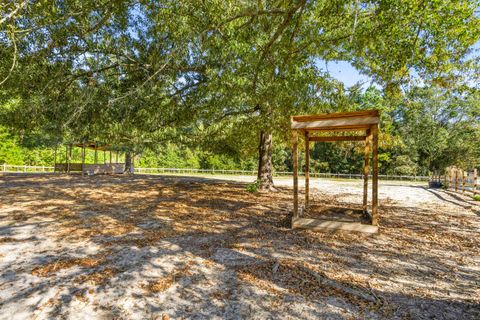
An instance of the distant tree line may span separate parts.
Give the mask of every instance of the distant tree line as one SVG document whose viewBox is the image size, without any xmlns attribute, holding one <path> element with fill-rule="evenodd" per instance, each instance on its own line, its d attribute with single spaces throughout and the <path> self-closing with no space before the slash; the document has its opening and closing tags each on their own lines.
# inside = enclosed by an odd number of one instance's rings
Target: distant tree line
<svg viewBox="0 0 480 320">
<path fill-rule="evenodd" d="M 9 1 L 0 7 L 0 124 L 2 128 L 2 161 L 37 163 L 51 159 L 51 150 L 54 145 L 71 141 L 101 141 L 110 143 L 127 155 L 142 155 L 137 163 L 165 165 L 213 167 L 218 166 L 254 167 L 258 171 L 259 188 L 269 190 L 272 186 L 272 170 L 290 169 L 289 120 L 290 115 L 369 109 L 376 108 L 382 111 L 382 132 L 380 150 L 381 172 L 421 174 L 438 170 L 451 163 L 473 166 L 478 160 L 478 121 L 479 59 L 474 50 L 480 36 L 479 0 L 453 1 L 395 0 L 391 1 L 328 0 L 256 1 L 223 0 L 219 1 L 121 0 L 73 0 L 69 1 Z M 336 145 L 318 144 L 313 151 L 314 169 L 338 172 L 359 172 L 361 157 L 355 143 Z M 372 80 L 373 87 L 364 92 L 361 84 L 348 88 L 334 79 L 322 62 L 346 61 Z"/>
<path fill-rule="evenodd" d="M 459 165 L 465 168 L 472 168 L 480 166 L 480 100 L 477 92 L 470 92 L 461 96 L 453 97 L 441 90 L 422 87 L 415 88 L 402 98 L 396 106 L 388 105 L 380 90 L 372 87 L 363 92 L 354 93 L 350 98 L 358 108 L 373 108 L 381 110 L 382 117 L 379 160 L 381 174 L 412 175 L 428 175 L 435 172 L 440 173 L 449 165 Z M 256 170 L 257 162 L 254 148 L 243 150 L 243 156 L 238 152 L 228 153 L 229 148 L 218 148 L 217 152 L 210 151 L 208 140 L 196 146 L 191 142 L 183 143 L 165 142 L 135 150 L 135 166 L 146 167 Z M 311 168 L 312 172 L 360 173 L 363 163 L 363 144 L 358 142 L 343 142 L 341 143 L 316 143 L 312 149 Z M 41 140 L 29 139 L 20 140 L 20 136 L 12 134 L 5 128 L 0 129 L 0 162 L 15 165 L 41 165 L 52 166 L 54 146 L 41 146 Z M 292 171 L 291 152 L 288 140 L 283 141 L 279 138 L 272 151 L 273 168 L 277 171 Z M 57 162 L 65 161 L 65 145 L 60 144 L 57 151 Z M 73 161 L 80 162 L 81 156 L 79 148 L 73 150 Z M 87 162 L 94 162 L 93 150 L 87 153 Z M 103 162 L 103 153 L 99 151 L 98 161 Z M 120 161 L 124 161 L 124 152 L 120 151 Z M 303 154 L 300 154 L 300 163 L 303 163 Z M 109 161 L 108 151 L 105 161 Z"/>
</svg>

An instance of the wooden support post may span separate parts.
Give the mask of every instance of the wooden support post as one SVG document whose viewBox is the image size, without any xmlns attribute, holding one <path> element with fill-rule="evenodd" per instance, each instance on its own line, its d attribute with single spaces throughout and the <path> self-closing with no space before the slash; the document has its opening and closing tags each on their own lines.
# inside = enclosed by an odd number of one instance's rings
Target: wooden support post
<svg viewBox="0 0 480 320">
<path fill-rule="evenodd" d="M 97 163 L 98 158 L 96 157 L 98 157 L 97 152 L 96 146 L 95 144 L 94 155 L 94 164 L 98 164 Z"/>
<path fill-rule="evenodd" d="M 134 174 L 135 168 L 135 152 L 132 152 L 131 165 L 131 172 L 129 173 Z"/>
<path fill-rule="evenodd" d="M 298 136 L 297 131 L 293 131 L 292 134 L 292 149 L 293 171 L 293 182 L 294 204 L 294 210 L 293 214 L 294 218 L 299 216 L 298 205 L 298 156 L 297 152 L 298 142 Z"/>
<path fill-rule="evenodd" d="M 72 152 L 72 146 L 73 148 L 72 144 L 67 145 L 69 146 L 68 160 L 67 163 L 67 172 L 69 173 L 71 168 Z"/>
<path fill-rule="evenodd" d="M 473 174 L 473 186 L 472 184 L 473 195 L 475 195 L 477 191 L 476 192 L 477 186 L 477 179 L 478 181 L 477 169 L 474 169 Z"/>
<path fill-rule="evenodd" d="M 66 173 L 68 170 L 68 144 L 66 144 L 65 147 L 65 163 L 64 172 Z"/>
<path fill-rule="evenodd" d="M 85 148 L 86 147 L 82 146 L 82 167 L 81 165 L 82 173 L 82 177 L 85 173 Z"/>
<path fill-rule="evenodd" d="M 459 191 L 458 190 L 458 170 L 459 169 L 455 168 L 455 192 Z"/>
<path fill-rule="evenodd" d="M 451 175 L 451 170 L 452 169 L 448 168 L 445 173 L 446 177 L 446 187 L 447 189 L 451 187 L 452 178 Z"/>
<path fill-rule="evenodd" d="M 378 125 L 372 125 L 371 130 L 373 141 L 372 172 L 372 225 L 378 225 Z"/>
<path fill-rule="evenodd" d="M 57 160 L 56 162 L 57 156 L 57 144 L 55 144 L 54 151 L 54 173 L 56 173 L 56 168 Z"/>
<path fill-rule="evenodd" d="M 103 154 L 103 163 L 106 164 L 106 152 L 104 149 Z"/>
<path fill-rule="evenodd" d="M 461 171 L 461 175 L 462 189 L 462 193 L 465 193 L 465 173 L 463 169 Z"/>
<path fill-rule="evenodd" d="M 450 168 L 450 183 L 449 187 L 454 187 L 455 184 L 454 179 L 454 172 L 452 168 Z"/>
<path fill-rule="evenodd" d="M 371 148 L 372 138 L 371 131 L 369 128 L 367 131 L 367 138 L 365 139 L 364 156 L 363 179 L 364 177 L 363 196 L 363 211 L 365 214 L 368 210 L 368 183 L 369 167 L 369 163 Z"/>
<path fill-rule="evenodd" d="M 309 135 L 308 131 L 305 131 L 305 210 L 307 210 L 309 203 L 309 166 L 310 158 L 309 139 Z"/>
</svg>

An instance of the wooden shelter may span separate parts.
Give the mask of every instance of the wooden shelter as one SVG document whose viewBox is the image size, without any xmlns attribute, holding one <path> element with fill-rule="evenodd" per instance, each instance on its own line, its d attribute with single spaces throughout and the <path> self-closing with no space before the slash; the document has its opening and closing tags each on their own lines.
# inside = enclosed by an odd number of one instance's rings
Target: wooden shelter
<svg viewBox="0 0 480 320">
<path fill-rule="evenodd" d="M 118 163 L 118 153 L 116 153 L 116 161 L 112 163 L 112 151 L 109 145 L 100 143 L 93 141 L 87 141 L 89 142 L 73 143 L 67 144 L 65 147 L 65 163 L 57 163 L 57 148 L 55 148 L 54 165 L 54 172 L 63 172 L 68 173 L 75 172 L 79 172 L 83 175 L 86 174 L 90 175 L 99 174 L 115 174 L 124 173 L 125 167 L 125 163 Z M 77 147 L 81 148 L 81 163 L 72 162 L 72 147 Z M 86 154 L 87 150 L 94 150 L 94 164 L 86 164 Z M 98 163 L 98 151 L 103 152 L 103 163 Z M 109 151 L 109 162 L 106 161 L 106 152 Z"/>
<path fill-rule="evenodd" d="M 474 194 L 473 196 L 480 193 L 480 190 L 478 190 L 478 172 L 476 168 L 474 168 L 471 170 L 464 170 L 456 166 L 450 166 L 445 169 L 445 174 L 443 178 L 443 185 L 449 190 L 454 190 L 456 193 L 461 191 L 464 195 L 466 192 Z M 432 181 L 442 181 L 442 176 L 437 175 L 432 177 L 429 183 L 429 187 Z"/>
<path fill-rule="evenodd" d="M 339 230 L 372 233 L 378 232 L 378 134 L 379 114 L 378 110 L 334 113 L 328 114 L 293 116 L 291 120 L 293 151 L 294 209 L 292 221 L 292 228 L 299 228 L 312 229 L 320 231 L 334 231 Z M 303 217 L 311 208 L 310 201 L 309 176 L 310 142 L 336 142 L 339 141 L 364 141 L 365 145 L 364 151 L 363 182 L 363 208 L 361 217 L 355 218 L 350 217 L 346 219 L 338 215 L 322 215 L 321 219 Z M 299 210 L 298 187 L 298 135 L 303 135 L 305 143 L 305 194 L 304 207 Z M 370 157 L 372 153 L 372 211 L 368 213 L 368 184 Z"/>
</svg>

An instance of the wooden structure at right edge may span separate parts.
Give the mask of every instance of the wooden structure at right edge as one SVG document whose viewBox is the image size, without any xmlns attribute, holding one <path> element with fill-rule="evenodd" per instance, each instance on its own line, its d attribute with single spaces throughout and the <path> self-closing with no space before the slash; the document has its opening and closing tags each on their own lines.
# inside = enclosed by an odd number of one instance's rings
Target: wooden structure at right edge
<svg viewBox="0 0 480 320">
<path fill-rule="evenodd" d="M 451 190 L 456 192 L 467 193 L 472 193 L 473 196 L 480 194 L 480 190 L 478 190 L 478 172 L 476 168 L 470 170 L 464 170 L 456 166 L 452 166 L 445 169 L 445 176 L 443 177 L 444 183 L 448 190 Z M 431 179 L 432 179 L 442 180 L 442 176 L 438 176 Z"/>
<path fill-rule="evenodd" d="M 379 115 L 378 110 L 367 110 L 369 111 L 346 112 L 326 114 L 294 116 L 290 119 L 293 138 L 293 153 L 294 211 L 292 221 L 292 228 L 302 228 L 323 231 L 356 231 L 370 233 L 378 233 L 378 133 Z M 303 213 L 309 209 L 309 166 L 310 142 L 335 142 L 337 141 L 365 141 L 363 174 L 364 178 L 363 199 L 363 214 L 369 217 L 369 224 L 358 222 L 350 222 L 321 219 L 313 219 L 302 217 Z M 304 207 L 299 209 L 298 188 L 298 135 L 304 136 L 305 146 L 305 194 Z M 372 154 L 372 209 L 370 214 L 368 211 L 368 185 L 370 154 Z M 335 133 L 342 133 L 341 136 Z"/>
</svg>

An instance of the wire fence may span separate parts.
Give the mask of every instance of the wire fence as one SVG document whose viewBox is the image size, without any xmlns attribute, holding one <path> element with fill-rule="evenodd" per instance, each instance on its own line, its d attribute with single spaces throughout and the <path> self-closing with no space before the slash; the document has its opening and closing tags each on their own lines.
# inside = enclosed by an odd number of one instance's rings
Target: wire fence
<svg viewBox="0 0 480 320">
<path fill-rule="evenodd" d="M 154 174 L 191 175 L 225 175 L 256 176 L 257 172 L 254 170 L 232 170 L 210 169 L 175 168 L 149 168 L 135 167 L 135 173 L 142 174 Z M 31 173 L 54 173 L 54 166 L 32 166 L 22 165 L 24 166 L 4 164 L 0 166 L 0 172 Z M 341 179 L 363 179 L 363 174 L 345 173 L 325 173 L 311 172 L 309 177 L 316 178 Z M 431 177 L 427 176 L 392 175 L 379 175 L 380 180 L 413 181 L 429 181 Z M 278 171 L 273 172 L 273 177 L 289 177 L 293 176 L 293 172 Z M 300 177 L 305 173 L 299 172 Z"/>
</svg>

